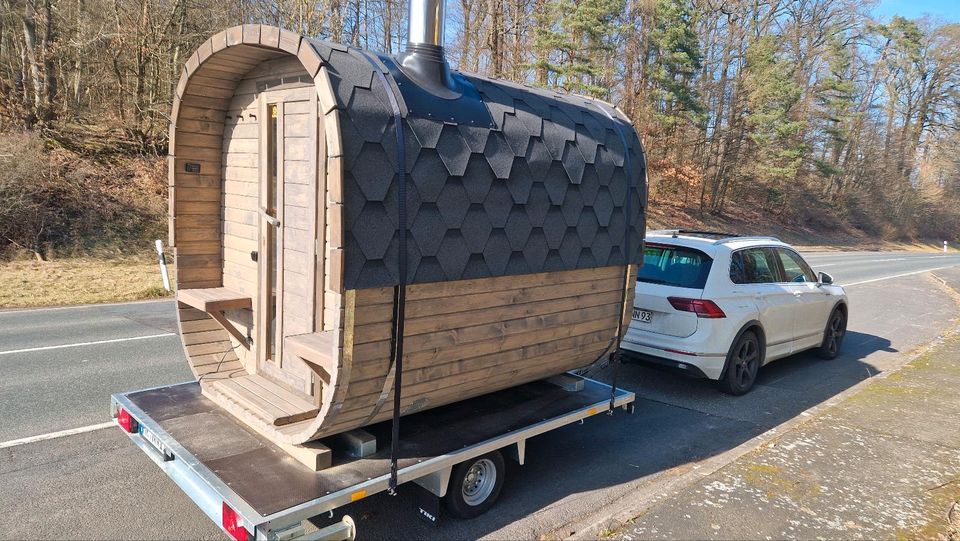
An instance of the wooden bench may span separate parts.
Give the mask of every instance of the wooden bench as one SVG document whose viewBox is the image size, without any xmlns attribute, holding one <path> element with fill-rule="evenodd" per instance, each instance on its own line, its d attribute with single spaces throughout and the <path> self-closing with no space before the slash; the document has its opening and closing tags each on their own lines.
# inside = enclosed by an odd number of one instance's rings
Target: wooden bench
<svg viewBox="0 0 960 541">
<path fill-rule="evenodd" d="M 248 339 L 231 323 L 226 318 L 224 312 L 228 310 L 247 309 L 252 308 L 252 298 L 223 287 L 218 288 L 192 289 L 178 290 L 176 299 L 180 302 L 207 313 L 215 320 L 234 338 L 245 347 L 249 349 L 250 345 Z"/>
<path fill-rule="evenodd" d="M 331 375 L 335 369 L 336 359 L 332 356 L 337 354 L 338 349 L 335 344 L 336 333 L 332 331 L 323 331 L 319 332 L 284 337 L 284 346 L 287 352 L 303 360 L 317 375 L 325 383 L 330 385 Z"/>
</svg>

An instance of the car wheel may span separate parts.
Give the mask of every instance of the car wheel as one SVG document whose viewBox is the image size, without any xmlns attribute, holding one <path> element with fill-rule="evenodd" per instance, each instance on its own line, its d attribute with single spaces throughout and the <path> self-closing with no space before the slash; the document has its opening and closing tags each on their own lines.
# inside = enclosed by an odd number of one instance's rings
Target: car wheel
<svg viewBox="0 0 960 541">
<path fill-rule="evenodd" d="M 824 359 L 831 360 L 837 357 L 845 335 L 847 319 L 845 313 L 840 308 L 836 308 L 831 314 L 826 327 L 822 343 L 817 352 L 820 357 Z"/>
<path fill-rule="evenodd" d="M 762 360 L 762 350 L 756 333 L 752 331 L 747 331 L 741 334 L 730 351 L 727 357 L 725 373 L 718 383 L 723 392 L 733 395 L 742 395 L 749 391 L 754 385 Z"/>
<path fill-rule="evenodd" d="M 500 452 L 495 451 L 459 464 L 454 468 L 447 493 L 444 499 L 448 510 L 454 517 L 463 519 L 474 518 L 485 512 L 492 507 L 499 496 L 504 483 L 505 473 L 505 462 Z"/>
</svg>

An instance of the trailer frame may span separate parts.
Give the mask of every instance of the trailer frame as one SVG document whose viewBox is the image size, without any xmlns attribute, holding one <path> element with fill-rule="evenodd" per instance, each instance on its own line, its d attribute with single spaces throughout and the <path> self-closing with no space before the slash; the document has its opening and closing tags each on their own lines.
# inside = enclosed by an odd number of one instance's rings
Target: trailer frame
<svg viewBox="0 0 960 541">
<path fill-rule="evenodd" d="M 388 490 L 390 482 L 389 472 L 278 511 L 263 514 L 252 506 L 192 452 L 167 432 L 161 424 L 136 404 L 131 395 L 148 392 L 183 391 L 186 386 L 198 386 L 195 381 L 112 395 L 111 416 L 130 438 L 212 520 L 227 533 L 234 535 L 224 527 L 224 506 L 228 506 L 253 539 L 353 539 L 357 530 L 350 516 L 317 531 L 305 534 L 304 522 L 375 494 Z M 437 497 L 443 497 L 446 493 L 453 468 L 461 463 L 494 451 L 503 451 L 520 463 L 524 462 L 526 442 L 529 438 L 575 423 L 605 412 L 612 415 L 615 409 L 633 412 L 634 393 L 590 379 L 574 375 L 595 393 L 606 391 L 604 398 L 468 446 L 418 461 L 414 464 L 400 467 L 397 473 L 398 484 L 413 481 Z M 575 391 L 557 385 L 558 396 Z M 126 426 L 119 418 L 127 415 Z M 431 514 L 421 508 L 420 514 Z"/>
</svg>

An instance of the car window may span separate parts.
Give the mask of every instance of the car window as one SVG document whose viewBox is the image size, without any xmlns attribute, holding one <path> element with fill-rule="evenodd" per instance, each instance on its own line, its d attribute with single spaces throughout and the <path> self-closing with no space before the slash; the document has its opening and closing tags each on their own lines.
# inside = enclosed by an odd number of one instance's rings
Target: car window
<svg viewBox="0 0 960 541">
<path fill-rule="evenodd" d="M 772 250 L 764 248 L 754 248 L 734 252 L 731 259 L 730 278 L 736 284 L 767 283 L 774 283 L 779 281 L 779 274 Z"/>
<path fill-rule="evenodd" d="M 779 248 L 776 251 L 781 262 L 784 273 L 784 281 L 789 282 L 797 282 L 801 283 L 808 282 L 817 282 L 816 277 L 812 270 L 799 255 L 789 250 Z"/>
<path fill-rule="evenodd" d="M 638 282 L 667 285 L 679 287 L 703 289 L 712 264 L 712 259 L 704 253 L 697 250 L 683 247 L 654 244 L 647 244 L 644 248 L 644 263 L 638 272 Z"/>
</svg>

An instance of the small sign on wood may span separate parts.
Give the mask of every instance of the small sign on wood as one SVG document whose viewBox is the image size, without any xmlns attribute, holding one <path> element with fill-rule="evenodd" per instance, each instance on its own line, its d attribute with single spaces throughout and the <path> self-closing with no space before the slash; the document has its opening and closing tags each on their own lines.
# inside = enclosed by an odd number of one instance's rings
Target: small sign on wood
<svg viewBox="0 0 960 541">
<path fill-rule="evenodd" d="M 185 165 L 185 171 L 189 173 L 200 173 L 201 169 L 201 165 L 199 163 L 195 163 L 187 162 Z"/>
</svg>

